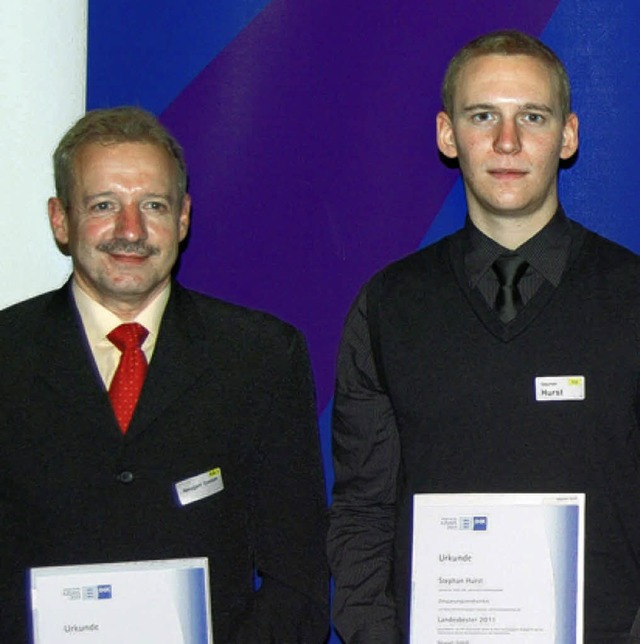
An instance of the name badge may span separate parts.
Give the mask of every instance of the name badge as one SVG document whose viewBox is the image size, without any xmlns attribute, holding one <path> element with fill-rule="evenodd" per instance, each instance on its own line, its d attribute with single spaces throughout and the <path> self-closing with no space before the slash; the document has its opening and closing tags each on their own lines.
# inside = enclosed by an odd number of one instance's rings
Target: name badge
<svg viewBox="0 0 640 644">
<path fill-rule="evenodd" d="M 224 487 L 220 468 L 215 468 L 204 473 L 175 483 L 174 487 L 179 501 L 182 506 L 195 502 L 222 491 Z"/>
<path fill-rule="evenodd" d="M 535 389 L 536 401 L 545 402 L 580 400 L 585 400 L 585 376 L 546 376 L 546 377 L 535 377 Z"/>
</svg>

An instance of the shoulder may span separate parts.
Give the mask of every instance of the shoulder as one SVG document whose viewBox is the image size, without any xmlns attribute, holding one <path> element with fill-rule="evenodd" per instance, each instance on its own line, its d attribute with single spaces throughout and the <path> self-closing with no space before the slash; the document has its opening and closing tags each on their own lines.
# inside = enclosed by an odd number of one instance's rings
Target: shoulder
<svg viewBox="0 0 640 644">
<path fill-rule="evenodd" d="M 248 349 L 261 348 L 286 349 L 294 342 L 304 343 L 301 332 L 294 326 L 269 313 L 236 304 L 178 286 L 176 296 L 180 307 L 193 307 L 202 326 L 203 333 L 208 336 L 212 334 L 228 338 L 229 342 Z"/>
<path fill-rule="evenodd" d="M 61 289 L 56 289 L 19 302 L 0 310 L 0 323 L 4 323 L 5 321 L 30 317 L 46 309 L 48 305 L 55 296 L 60 293 Z"/>
<path fill-rule="evenodd" d="M 172 322 L 172 327 L 180 333 L 188 333 L 192 342 L 199 346 L 201 355 L 206 356 L 225 373 L 230 382 L 242 382 L 251 381 L 250 389 L 284 396 L 288 390 L 300 391 L 300 387 L 306 387 L 310 390 L 312 381 L 310 359 L 305 338 L 297 328 L 271 314 L 182 288 L 175 292 L 180 314 L 189 316 L 188 321 Z"/>
<path fill-rule="evenodd" d="M 599 275 L 600 279 L 609 279 L 623 281 L 629 281 L 640 285 L 640 256 L 628 248 L 583 227 L 579 224 L 572 222 L 573 226 L 582 233 L 584 240 L 577 258 L 582 274 L 589 276 Z"/>
<path fill-rule="evenodd" d="M 612 266 L 619 265 L 635 266 L 640 267 L 640 256 L 628 248 L 622 245 L 585 228 L 584 230 L 585 238 L 584 252 L 595 255 L 598 261 L 607 263 Z M 574 222 L 572 223 L 576 226 L 581 226 Z"/>
<path fill-rule="evenodd" d="M 640 315 L 640 261 L 640 256 L 624 246 L 585 228 L 579 224 L 572 222 L 573 228 L 581 242 L 572 254 L 571 264 L 563 278 L 575 292 L 579 292 L 591 301 L 606 303 L 614 310 L 619 312 L 623 306 L 628 311 L 637 309 Z"/>
<path fill-rule="evenodd" d="M 388 265 L 373 276 L 365 286 L 363 290 L 367 297 L 385 298 L 389 297 L 400 298 L 405 297 L 412 298 L 418 294 L 439 293 L 441 289 L 449 287 L 454 274 L 452 262 L 452 249 L 459 245 L 464 231 L 460 231 L 446 237 L 431 245 L 410 254 Z"/>
<path fill-rule="evenodd" d="M 48 313 L 55 302 L 64 302 L 66 298 L 66 287 L 42 294 L 12 305 L 0 311 L 0 340 L 9 339 L 13 342 L 17 342 L 17 338 L 28 336 L 36 332 L 45 325 Z"/>
<path fill-rule="evenodd" d="M 417 272 L 424 276 L 425 269 L 435 266 L 440 266 L 443 260 L 449 256 L 450 248 L 454 245 L 458 243 L 462 236 L 463 231 L 458 231 L 457 233 L 443 238 L 436 242 L 412 253 L 391 263 L 381 270 L 377 275 L 383 278 L 387 278 L 398 276 L 408 276 Z"/>
</svg>

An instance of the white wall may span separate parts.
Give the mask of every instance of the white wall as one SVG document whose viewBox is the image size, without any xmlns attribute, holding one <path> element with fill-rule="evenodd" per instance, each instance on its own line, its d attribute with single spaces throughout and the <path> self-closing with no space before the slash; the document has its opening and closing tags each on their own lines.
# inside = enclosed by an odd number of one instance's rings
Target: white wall
<svg viewBox="0 0 640 644">
<path fill-rule="evenodd" d="M 61 285 L 70 272 L 70 261 L 56 249 L 48 224 L 46 205 L 48 197 L 54 194 L 51 155 L 58 141 L 71 124 L 84 113 L 87 40 L 87 0 L 2 0 L 0 13 L 0 308 Z"/>
</svg>

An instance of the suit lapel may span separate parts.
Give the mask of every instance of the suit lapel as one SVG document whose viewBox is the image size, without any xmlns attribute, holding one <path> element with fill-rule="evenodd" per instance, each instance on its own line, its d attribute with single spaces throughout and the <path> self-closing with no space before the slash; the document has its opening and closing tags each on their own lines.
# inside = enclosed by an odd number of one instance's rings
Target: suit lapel
<svg viewBox="0 0 640 644">
<path fill-rule="evenodd" d="M 91 423 L 104 431 L 106 425 L 115 437 L 121 437 L 107 394 L 94 362 L 68 284 L 53 295 L 46 312 L 46 320 L 36 349 L 41 359 L 40 377 L 54 393 L 61 406 L 68 406 L 78 421 L 78 427 Z M 212 368 L 213 361 L 205 337 L 204 328 L 198 311 L 187 291 L 174 283 L 172 293 L 163 316 L 157 343 L 140 399 L 126 436 L 127 440 L 143 432 L 167 407 L 173 403 L 201 377 L 205 370 Z"/>
<path fill-rule="evenodd" d="M 126 437 L 135 437 L 145 430 L 164 410 L 178 399 L 201 378 L 204 372 L 212 368 L 212 362 L 205 336 L 205 330 L 196 306 L 186 290 L 174 282 L 172 292 L 163 317 L 157 342 L 142 392 Z"/>
<path fill-rule="evenodd" d="M 46 310 L 42 333 L 36 341 L 36 349 L 40 363 L 39 378 L 53 391 L 60 406 L 68 406 L 74 417 L 78 419 L 78 426 L 88 422 L 94 425 L 112 425 L 117 432 L 117 427 L 105 389 L 98 373 L 90 351 L 82 325 L 70 292 L 70 282 L 54 294 Z"/>
</svg>

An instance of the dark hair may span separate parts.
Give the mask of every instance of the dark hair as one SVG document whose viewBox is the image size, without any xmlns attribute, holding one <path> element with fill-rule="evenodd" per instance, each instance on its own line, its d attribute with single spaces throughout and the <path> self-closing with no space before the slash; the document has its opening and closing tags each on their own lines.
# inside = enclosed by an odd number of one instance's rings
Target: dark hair
<svg viewBox="0 0 640 644">
<path fill-rule="evenodd" d="M 522 55 L 530 56 L 542 62 L 557 79 L 562 117 L 566 119 L 571 111 L 571 91 L 569 78 L 563 64 L 554 52 L 540 41 L 532 36 L 516 30 L 503 30 L 492 32 L 474 39 L 457 52 L 448 65 L 442 86 L 441 94 L 444 110 L 449 116 L 453 116 L 455 90 L 459 75 L 466 64 L 473 59 L 486 55 L 501 55 L 505 56 Z"/>
<path fill-rule="evenodd" d="M 70 207 L 75 174 L 74 162 L 80 148 L 89 143 L 100 143 L 106 145 L 125 142 L 142 142 L 159 146 L 166 150 L 175 163 L 177 181 L 178 203 L 181 204 L 187 189 L 187 171 L 182 149 L 178 143 L 153 114 L 137 107 L 123 107 L 93 110 L 89 112 L 71 127 L 62 138 L 53 155 L 56 194 L 65 209 Z"/>
</svg>

